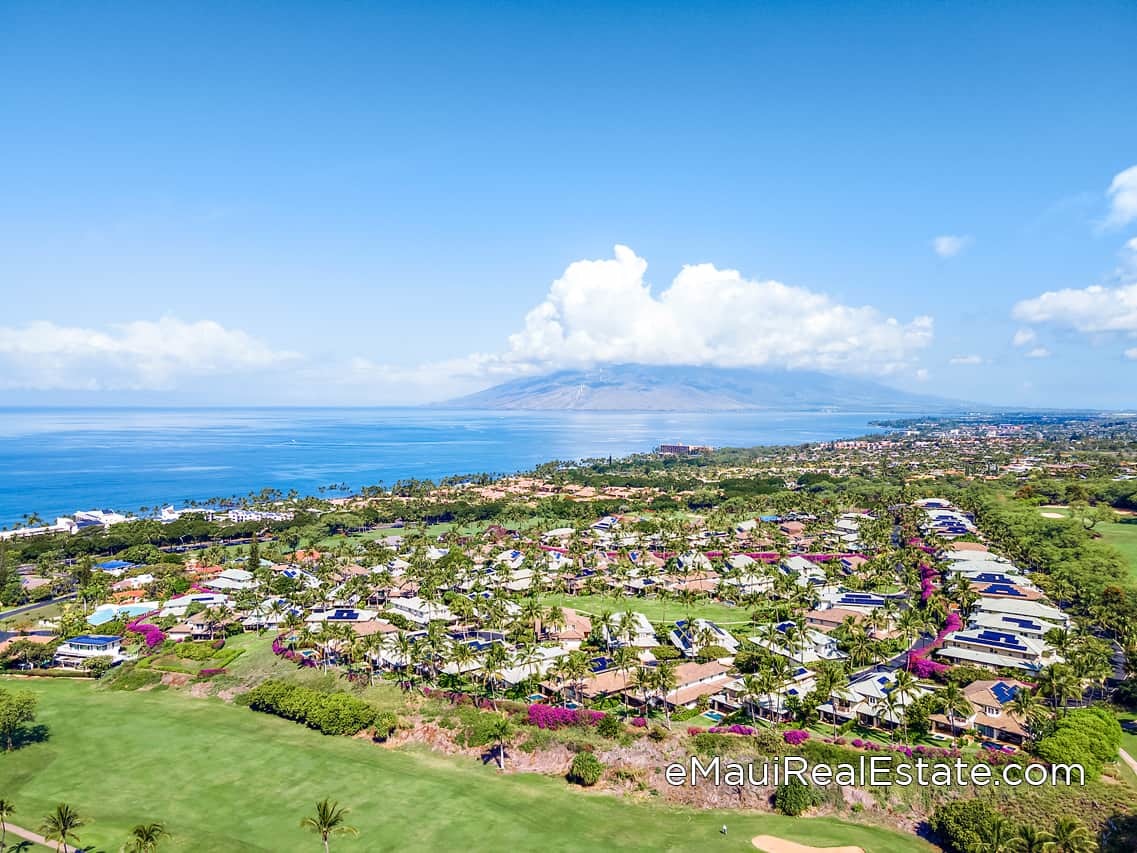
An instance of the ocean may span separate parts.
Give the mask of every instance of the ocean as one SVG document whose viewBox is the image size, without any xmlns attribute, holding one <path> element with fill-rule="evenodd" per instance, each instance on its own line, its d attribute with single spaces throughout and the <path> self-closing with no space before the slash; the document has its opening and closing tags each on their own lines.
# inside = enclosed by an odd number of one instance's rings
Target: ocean
<svg viewBox="0 0 1137 853">
<path fill-rule="evenodd" d="M 249 493 L 268 487 L 314 495 L 321 486 L 344 483 L 353 489 L 407 478 L 430 479 L 481 472 L 508 473 L 554 459 L 569 460 L 649 451 L 661 443 L 708 444 L 721 447 L 789 444 L 852 437 L 874 431 L 869 422 L 882 415 L 866 413 L 738 412 L 686 413 L 632 412 L 535 412 L 467 411 L 423 408 L 290 408 L 128 409 L 0 408 L 0 526 L 10 526 L 30 512 L 49 520 L 80 510 L 100 508 L 124 511 Z"/>
</svg>

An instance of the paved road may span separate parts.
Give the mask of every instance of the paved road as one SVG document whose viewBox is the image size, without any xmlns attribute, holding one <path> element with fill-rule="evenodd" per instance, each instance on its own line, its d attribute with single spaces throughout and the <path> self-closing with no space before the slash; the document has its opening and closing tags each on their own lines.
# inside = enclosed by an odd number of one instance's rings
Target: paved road
<svg viewBox="0 0 1137 853">
<path fill-rule="evenodd" d="M 51 849 L 55 849 L 55 842 L 48 841 L 45 837 L 36 833 L 14 825 L 10 823 L 6 823 L 6 831 L 8 835 L 13 835 Z M 68 849 L 72 849 L 70 845 Z"/>
<path fill-rule="evenodd" d="M 22 615 L 26 613 L 58 603 L 70 600 L 75 598 L 75 592 L 65 595 L 21 606 L 4 612 L 0 612 L 0 621 Z"/>
<path fill-rule="evenodd" d="M 1124 749 L 1119 749 L 1120 758 L 1132 769 L 1135 774 L 1137 774 L 1137 761 Z"/>
</svg>

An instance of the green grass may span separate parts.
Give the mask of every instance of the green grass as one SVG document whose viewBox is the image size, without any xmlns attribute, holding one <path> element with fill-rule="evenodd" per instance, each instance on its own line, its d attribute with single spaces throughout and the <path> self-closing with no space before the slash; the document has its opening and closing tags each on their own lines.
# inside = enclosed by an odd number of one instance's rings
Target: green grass
<svg viewBox="0 0 1137 853">
<path fill-rule="evenodd" d="M 1137 517 L 1129 516 L 1115 523 L 1098 524 L 1093 530 L 1100 533 L 1103 541 L 1113 546 L 1126 558 L 1130 567 L 1130 575 L 1133 580 L 1137 582 Z"/>
<path fill-rule="evenodd" d="M 686 610 L 679 601 L 654 598 L 638 598 L 621 596 L 548 594 L 541 596 L 542 604 L 567 607 L 595 615 L 607 611 L 618 614 L 630 609 L 642 613 L 652 622 L 672 622 L 686 617 Z M 711 600 L 700 600 L 691 610 L 691 618 L 706 618 L 721 624 L 739 624 L 749 622 L 750 611 L 746 608 L 732 607 Z"/>
<path fill-rule="evenodd" d="M 19 683 L 40 694 L 39 720 L 50 728 L 50 739 L 5 755 L 0 762 L 0 791 L 17 806 L 20 826 L 33 827 L 60 800 L 69 803 L 88 821 L 79 834 L 85 848 L 117 851 L 133 824 L 163 820 L 174 837 L 161 848 L 168 851 L 318 851 L 319 839 L 298 827 L 317 799 L 330 797 L 351 808 L 350 822 L 361 830 L 359 839 L 336 839 L 333 851 L 465 849 L 622 850 L 690 850 L 709 843 L 722 850 L 749 850 L 751 836 L 766 832 L 814 845 L 857 844 L 870 853 L 931 851 L 930 847 L 915 837 L 827 818 L 801 819 L 735 811 L 698 811 L 571 789 L 562 780 L 527 774 L 501 776 L 478 762 L 417 750 L 389 750 L 358 739 L 326 737 L 287 721 L 208 699 L 193 699 L 168 691 L 114 692 L 95 685 L 40 681 Z M 717 834 L 723 822 L 730 825 L 729 839 Z"/>
<path fill-rule="evenodd" d="M 1137 516 L 1131 515 L 1118 515 L 1116 522 L 1103 522 L 1096 525 L 1093 529 L 1093 533 L 1100 534 L 1101 541 L 1112 546 L 1119 551 L 1126 560 L 1130 568 L 1130 578 L 1137 583 Z M 1066 517 L 1070 514 L 1067 507 L 1045 506 L 1040 508 L 1040 512 L 1059 514 Z"/>
</svg>

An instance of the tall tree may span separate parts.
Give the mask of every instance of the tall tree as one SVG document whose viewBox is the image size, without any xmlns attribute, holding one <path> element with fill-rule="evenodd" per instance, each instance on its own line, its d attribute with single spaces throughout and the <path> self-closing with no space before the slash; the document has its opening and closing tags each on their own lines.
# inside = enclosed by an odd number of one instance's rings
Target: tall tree
<svg viewBox="0 0 1137 853">
<path fill-rule="evenodd" d="M 85 822 L 71 806 L 65 803 L 59 803 L 52 812 L 45 816 L 40 828 L 46 839 L 57 841 L 57 850 L 67 853 L 69 841 L 79 841 L 76 831 L 83 826 Z"/>
<path fill-rule="evenodd" d="M 34 721 L 37 704 L 38 700 L 36 694 L 26 690 L 8 690 L 0 689 L 0 737 L 4 738 L 7 751 L 11 751 L 15 745 L 16 739 L 22 730 L 24 725 Z"/>
<path fill-rule="evenodd" d="M 6 799 L 0 799 L 0 850 L 6 849 L 6 822 L 16 811 L 14 804 Z"/>
<path fill-rule="evenodd" d="M 355 836 L 359 834 L 357 828 L 346 823 L 349 809 L 342 807 L 335 801 L 325 798 L 317 803 L 315 813 L 302 819 L 300 826 L 318 834 L 322 840 L 324 851 L 328 853 L 330 838 L 336 836 L 350 835 Z"/>
</svg>

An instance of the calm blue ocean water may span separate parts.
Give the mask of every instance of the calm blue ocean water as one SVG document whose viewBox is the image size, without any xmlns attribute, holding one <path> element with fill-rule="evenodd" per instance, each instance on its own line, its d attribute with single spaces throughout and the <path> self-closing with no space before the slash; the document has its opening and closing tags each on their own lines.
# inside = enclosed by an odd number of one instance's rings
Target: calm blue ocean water
<svg viewBox="0 0 1137 853">
<path fill-rule="evenodd" d="M 875 414 L 759 413 L 708 413 L 478 412 L 406 408 L 340 409 L 63 409 L 0 408 L 0 525 L 11 524 L 30 511 L 50 519 L 82 509 L 112 508 L 124 511 L 144 506 L 242 494 L 268 487 L 314 494 L 318 487 L 343 482 L 354 488 L 411 477 L 433 479 L 452 474 L 517 471 L 551 459 L 565 460 L 648 451 L 663 441 L 738 446 L 796 443 L 856 436 L 870 431 Z"/>
</svg>

